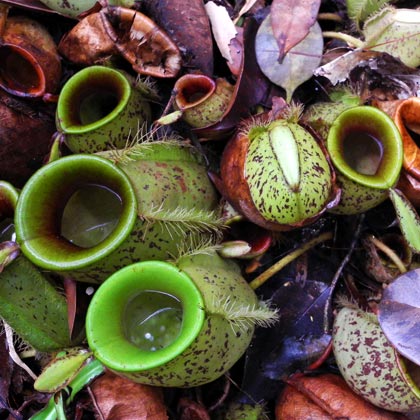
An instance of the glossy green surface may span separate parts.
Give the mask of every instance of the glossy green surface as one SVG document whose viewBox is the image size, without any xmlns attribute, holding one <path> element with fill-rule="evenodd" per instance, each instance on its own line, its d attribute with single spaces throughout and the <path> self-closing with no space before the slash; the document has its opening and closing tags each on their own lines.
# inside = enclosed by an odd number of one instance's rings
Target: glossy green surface
<svg viewBox="0 0 420 420">
<path fill-rule="evenodd" d="M 153 261 L 138 263 L 120 270 L 102 284 L 94 296 L 87 315 L 87 337 L 96 357 L 109 368 L 136 382 L 160 386 L 191 387 L 211 382 L 222 375 L 242 356 L 249 344 L 254 331 L 254 323 L 245 323 L 238 329 L 231 321 L 240 312 L 245 316 L 251 307 L 258 306 L 258 300 L 254 292 L 242 277 L 238 266 L 231 261 L 224 260 L 216 254 L 202 255 L 182 257 L 176 264 Z M 121 324 L 127 303 L 143 289 L 159 291 L 178 297 L 183 309 L 182 328 L 180 334 L 172 343 L 160 350 L 146 351 L 140 349 L 126 338 Z"/>
</svg>

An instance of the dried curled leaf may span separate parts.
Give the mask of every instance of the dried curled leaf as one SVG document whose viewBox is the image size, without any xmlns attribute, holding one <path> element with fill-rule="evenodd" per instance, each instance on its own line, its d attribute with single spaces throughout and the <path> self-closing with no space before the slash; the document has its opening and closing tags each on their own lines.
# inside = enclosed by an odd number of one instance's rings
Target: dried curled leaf
<svg viewBox="0 0 420 420">
<path fill-rule="evenodd" d="M 204 2 L 200 0 L 141 0 L 142 10 L 159 25 L 162 29 L 166 31 L 179 48 L 181 52 L 183 61 L 183 66 L 191 70 L 196 69 L 209 76 L 213 76 L 213 40 L 211 34 L 210 23 L 204 7 Z"/>
<path fill-rule="evenodd" d="M 231 55 L 230 47 L 231 41 L 237 36 L 237 31 L 234 24 L 229 15 L 227 9 L 223 6 L 216 5 L 213 1 L 206 2 L 205 8 L 210 20 L 213 34 L 219 49 L 222 55 L 230 64 L 234 61 Z"/>
<path fill-rule="evenodd" d="M 152 20 L 145 15 L 135 10 L 118 7 L 108 7 L 100 12 L 106 18 L 104 21 L 106 31 L 118 50 L 124 58 L 130 62 L 134 70 L 140 74 L 148 75 L 161 78 L 166 78 L 175 77 L 181 68 L 181 55 L 178 48 L 165 31 L 164 31 Z"/>
<path fill-rule="evenodd" d="M 290 102 L 294 91 L 300 85 L 311 77 L 314 71 L 319 65 L 321 61 L 323 48 L 323 39 L 321 29 L 317 22 L 311 28 L 308 35 L 298 44 L 289 50 L 280 64 L 278 60 L 280 51 L 272 29 L 271 18 L 272 18 L 270 13 L 262 23 L 258 31 L 255 42 L 256 55 L 258 63 L 262 71 L 272 82 L 286 90 L 287 96 L 287 102 Z"/>
<path fill-rule="evenodd" d="M 131 381 L 118 376 L 108 371 L 105 375 L 95 380 L 91 387 L 97 406 L 100 411 L 97 418 L 108 420 L 130 420 L 134 419 L 143 420 L 167 420 L 166 408 L 160 388 L 135 383 Z"/>
<path fill-rule="evenodd" d="M 86 65 L 101 64 L 117 53 L 114 43 L 110 38 L 105 30 L 102 13 L 93 13 L 80 20 L 68 33 L 63 36 L 58 46 L 59 53 L 72 62 L 81 65 Z"/>
</svg>

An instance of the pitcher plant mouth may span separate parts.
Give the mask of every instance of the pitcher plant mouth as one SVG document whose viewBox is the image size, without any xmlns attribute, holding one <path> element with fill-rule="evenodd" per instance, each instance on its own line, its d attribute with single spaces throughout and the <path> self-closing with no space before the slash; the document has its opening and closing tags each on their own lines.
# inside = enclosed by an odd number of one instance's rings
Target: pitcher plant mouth
<svg viewBox="0 0 420 420">
<path fill-rule="evenodd" d="M 13 95 L 25 97 L 39 97 L 45 95 L 46 85 L 46 80 L 44 72 L 41 66 L 33 55 L 25 49 L 17 45 L 13 45 L 3 44 L 0 48 L 0 84 L 4 90 Z"/>
<path fill-rule="evenodd" d="M 63 131 L 70 134 L 76 134 L 85 133 L 101 127 L 115 118 L 123 111 L 130 97 L 131 91 L 130 83 L 122 73 L 118 71 L 107 67 L 97 66 L 91 66 L 80 71 L 70 78 L 64 86 L 60 94 L 57 106 L 57 126 Z"/>
<path fill-rule="evenodd" d="M 143 371 L 160 366 L 170 361 L 178 356 L 188 348 L 202 329 L 205 317 L 204 301 L 200 291 L 188 275 L 172 264 L 160 261 L 144 261 L 127 266 L 115 273 L 104 282 L 95 293 L 88 309 L 86 321 L 86 329 L 88 342 L 96 357 L 107 367 L 122 372 Z M 133 335 L 127 334 L 127 325 L 133 317 L 138 321 L 136 313 L 132 311 L 134 302 L 143 293 L 148 294 L 159 293 L 179 302 L 178 310 L 179 320 L 172 314 L 163 323 L 161 318 L 155 327 L 151 324 L 145 329 L 141 330 L 142 337 L 135 337 L 141 331 L 133 331 Z M 157 328 L 173 331 L 163 347 L 146 349 L 144 344 L 140 345 L 136 338 L 143 339 L 143 335 L 153 341 Z M 142 314 L 141 322 L 136 323 L 137 326 L 151 321 L 154 316 L 158 316 L 168 309 L 167 301 L 163 305 L 157 302 L 149 312 Z M 142 309 L 153 302 L 154 296 L 150 296 L 139 305 Z"/>
<path fill-rule="evenodd" d="M 102 259 L 118 248 L 130 233 L 137 218 L 137 203 L 134 191 L 128 178 L 122 171 L 106 159 L 91 155 L 71 155 L 50 163 L 39 170 L 31 177 L 22 190 L 16 206 L 15 221 L 17 241 L 26 257 L 38 266 L 46 269 L 59 271 L 83 268 Z M 112 213 L 107 212 L 111 207 Z"/>
<path fill-rule="evenodd" d="M 176 103 L 180 110 L 185 110 L 198 105 L 206 101 L 216 90 L 216 82 L 207 76 L 199 74 L 188 74 L 179 78 L 174 85 L 174 90 L 176 94 L 175 99 Z"/>
<path fill-rule="evenodd" d="M 393 187 L 397 181 L 401 170 L 403 158 L 403 149 L 400 132 L 391 118 L 379 109 L 369 106 L 356 106 L 341 113 L 332 124 L 328 134 L 327 145 L 332 161 L 337 170 L 346 177 L 362 185 L 375 189 L 387 189 Z"/>
</svg>

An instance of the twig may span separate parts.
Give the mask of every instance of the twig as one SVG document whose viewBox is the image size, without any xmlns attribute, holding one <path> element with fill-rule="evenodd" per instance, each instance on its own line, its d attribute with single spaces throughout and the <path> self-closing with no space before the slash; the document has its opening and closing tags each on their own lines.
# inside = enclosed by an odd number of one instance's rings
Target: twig
<svg viewBox="0 0 420 420">
<path fill-rule="evenodd" d="M 345 42 L 349 45 L 357 48 L 361 48 L 364 46 L 364 42 L 359 39 L 347 34 L 341 32 L 327 31 L 326 31 L 321 34 L 325 37 L 341 40 Z"/>
<path fill-rule="evenodd" d="M 331 282 L 330 289 L 330 293 L 326 302 L 324 310 L 324 331 L 326 332 L 330 331 L 328 320 L 328 308 L 330 307 L 333 294 L 335 288 L 341 275 L 344 268 L 349 261 L 353 253 L 360 236 L 364 219 L 366 214 L 361 214 L 359 217 L 359 221 L 351 243 L 348 251 L 337 270 Z"/>
<path fill-rule="evenodd" d="M 169 111 L 172 107 L 175 100 L 176 94 L 177 96 L 177 91 L 173 90 L 169 99 L 159 118 L 160 119 L 168 114 Z M 155 121 L 152 125 L 151 130 L 153 131 L 157 131 L 160 127 Z"/>
<path fill-rule="evenodd" d="M 19 413 L 19 411 L 17 412 L 10 407 L 5 399 L 0 395 L 0 407 L 8 411 L 9 413 L 14 419 L 19 420 L 24 420 L 22 416 Z"/>
<path fill-rule="evenodd" d="M 90 397 L 99 417 L 99 420 L 105 420 L 105 418 L 100 408 L 97 403 L 96 399 L 92 391 L 90 386 L 87 386 L 87 389 Z"/>
<path fill-rule="evenodd" d="M 8 347 L 8 351 L 10 356 L 14 362 L 16 364 L 26 371 L 31 377 L 31 378 L 35 380 L 38 378 L 37 377 L 31 369 L 21 360 L 14 347 L 13 338 L 13 331 L 11 327 L 5 322 L 3 320 L 4 329 L 6 337 L 6 339 Z"/>
<path fill-rule="evenodd" d="M 206 407 L 205 402 L 204 404 L 203 397 L 202 388 L 199 388 L 201 387 L 196 388 L 197 402 L 204 406 L 208 412 L 214 411 L 216 409 L 222 405 L 225 401 L 229 393 L 231 383 L 229 379 L 229 373 L 226 373 L 223 378 L 224 379 L 224 383 L 221 395 L 220 395 L 214 403 L 208 407 Z"/>
<path fill-rule="evenodd" d="M 338 22 L 342 22 L 344 20 L 338 14 L 334 13 L 329 13 L 325 12 L 323 13 L 319 13 L 317 17 L 320 20 L 326 20 Z"/>
<path fill-rule="evenodd" d="M 319 244 L 332 238 L 332 232 L 326 232 L 314 238 L 293 251 L 281 259 L 276 263 L 253 280 L 250 283 L 251 288 L 255 290 L 267 281 L 271 277 L 282 269 L 288 264 L 306 252 L 313 247 Z"/>
</svg>

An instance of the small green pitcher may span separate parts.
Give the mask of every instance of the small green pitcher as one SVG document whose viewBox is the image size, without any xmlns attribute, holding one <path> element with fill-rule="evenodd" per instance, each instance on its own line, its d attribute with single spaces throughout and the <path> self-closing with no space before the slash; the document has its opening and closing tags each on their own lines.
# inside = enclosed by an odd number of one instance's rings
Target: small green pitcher
<svg viewBox="0 0 420 420">
<path fill-rule="evenodd" d="M 338 205 L 328 210 L 333 213 L 344 214 L 355 214 L 364 212 L 376 206 L 388 198 L 388 191 L 397 183 L 403 163 L 403 146 L 401 136 L 398 129 L 390 117 L 380 110 L 370 106 L 355 106 L 344 111 L 335 119 L 329 130 L 327 141 L 327 148 L 337 175 L 337 180 L 341 190 L 341 198 Z"/>
<path fill-rule="evenodd" d="M 74 74 L 66 83 L 62 89 L 58 101 L 56 115 L 56 123 L 58 131 L 64 136 L 65 142 L 73 153 L 93 153 L 104 150 L 123 147 L 131 137 L 135 135 L 142 126 L 150 120 L 151 116 L 150 106 L 146 100 L 145 93 L 132 77 L 120 71 L 104 66 L 90 66 Z"/>
</svg>

